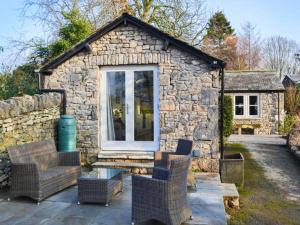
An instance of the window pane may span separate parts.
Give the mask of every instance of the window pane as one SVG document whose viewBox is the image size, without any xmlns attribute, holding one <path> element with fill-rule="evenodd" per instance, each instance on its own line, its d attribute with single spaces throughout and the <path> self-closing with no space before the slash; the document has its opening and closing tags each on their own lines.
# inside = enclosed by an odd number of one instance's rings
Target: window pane
<svg viewBox="0 0 300 225">
<path fill-rule="evenodd" d="M 244 107 L 242 106 L 236 106 L 235 109 L 235 115 L 244 115 Z"/>
<path fill-rule="evenodd" d="M 258 105 L 258 97 L 256 96 L 249 96 L 249 99 L 250 105 Z"/>
<path fill-rule="evenodd" d="M 235 105 L 243 105 L 244 104 L 244 100 L 243 96 L 235 96 Z"/>
<path fill-rule="evenodd" d="M 153 96 L 153 71 L 135 71 L 134 74 L 134 137 L 135 141 L 154 141 L 154 127 Z"/>
<path fill-rule="evenodd" d="M 124 141 L 126 139 L 125 118 L 125 72 L 107 72 L 107 129 L 107 139 L 112 141 L 116 141 L 120 140 Z"/>
<path fill-rule="evenodd" d="M 258 107 L 256 106 L 250 106 L 249 109 L 249 114 L 252 115 L 258 115 Z"/>
</svg>

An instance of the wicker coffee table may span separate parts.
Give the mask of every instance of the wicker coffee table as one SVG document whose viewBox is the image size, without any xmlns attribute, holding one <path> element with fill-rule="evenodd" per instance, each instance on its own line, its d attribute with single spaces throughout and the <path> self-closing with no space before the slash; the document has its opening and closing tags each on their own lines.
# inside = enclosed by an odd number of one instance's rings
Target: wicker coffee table
<svg viewBox="0 0 300 225">
<path fill-rule="evenodd" d="M 122 191 L 123 185 L 123 174 L 124 170 L 120 169 L 112 168 L 96 168 L 92 171 L 83 173 L 78 179 L 78 204 L 86 202 L 87 203 L 102 203 L 108 206 L 114 195 Z"/>
</svg>

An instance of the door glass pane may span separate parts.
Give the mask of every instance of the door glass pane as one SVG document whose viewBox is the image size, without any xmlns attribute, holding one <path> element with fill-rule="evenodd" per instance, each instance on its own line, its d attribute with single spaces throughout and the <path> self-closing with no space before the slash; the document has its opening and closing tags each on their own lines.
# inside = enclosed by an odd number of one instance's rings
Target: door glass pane
<svg viewBox="0 0 300 225">
<path fill-rule="evenodd" d="M 153 95 L 153 71 L 135 71 L 134 74 L 134 141 L 154 141 L 154 128 Z"/>
<path fill-rule="evenodd" d="M 125 123 L 126 125 L 125 116 L 125 72 L 121 71 L 122 72 L 107 72 L 107 98 L 106 96 L 107 102 L 107 139 L 111 141 L 125 141 L 126 137 L 126 132 Z"/>
</svg>

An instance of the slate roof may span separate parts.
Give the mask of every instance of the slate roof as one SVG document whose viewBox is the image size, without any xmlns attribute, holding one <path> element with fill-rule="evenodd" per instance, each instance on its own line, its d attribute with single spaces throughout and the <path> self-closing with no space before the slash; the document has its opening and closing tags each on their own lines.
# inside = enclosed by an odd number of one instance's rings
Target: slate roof
<svg viewBox="0 0 300 225">
<path fill-rule="evenodd" d="M 300 83 L 300 75 L 294 74 L 288 74 L 284 76 L 284 78 L 287 77 L 296 84 Z"/>
<path fill-rule="evenodd" d="M 224 81 L 225 88 L 225 92 L 242 92 L 253 91 L 268 92 L 275 91 L 273 92 L 284 91 L 284 87 L 281 82 L 279 77 L 275 72 L 269 71 L 231 71 L 233 72 L 228 71 L 230 72 L 225 72 L 225 83 Z"/>
<path fill-rule="evenodd" d="M 93 42 L 117 27 L 121 25 L 125 25 L 129 24 L 133 25 L 154 36 L 163 40 L 164 40 L 165 46 L 167 47 L 171 45 L 185 52 L 187 52 L 203 60 L 214 68 L 220 68 L 225 66 L 225 62 L 204 52 L 199 49 L 192 46 L 185 42 L 173 37 L 166 33 L 147 23 L 146 23 L 139 19 L 124 12 L 122 15 L 106 25 L 99 29 L 94 33 L 65 52 L 46 64 L 42 66 L 40 70 L 41 74 L 51 74 L 51 70 L 55 68 L 59 65 L 79 52 L 83 50 L 90 50 L 89 44 Z"/>
</svg>

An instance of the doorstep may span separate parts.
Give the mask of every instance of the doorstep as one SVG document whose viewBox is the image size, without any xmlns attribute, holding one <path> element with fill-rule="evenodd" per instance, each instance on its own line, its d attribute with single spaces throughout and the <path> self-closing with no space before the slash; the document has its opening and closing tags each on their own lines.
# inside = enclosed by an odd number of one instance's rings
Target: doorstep
<svg viewBox="0 0 300 225">
<path fill-rule="evenodd" d="M 143 152 L 125 151 L 102 151 L 98 154 L 98 158 L 101 159 L 131 159 L 136 160 L 134 159 L 145 160 L 154 160 L 154 153 L 152 152 Z"/>
<path fill-rule="evenodd" d="M 98 167 L 109 167 L 126 168 L 152 168 L 154 167 L 154 163 L 152 162 L 143 163 L 133 162 L 96 162 L 92 164 L 92 166 L 97 168 Z"/>
</svg>

